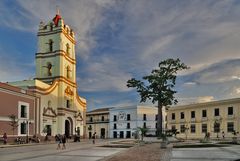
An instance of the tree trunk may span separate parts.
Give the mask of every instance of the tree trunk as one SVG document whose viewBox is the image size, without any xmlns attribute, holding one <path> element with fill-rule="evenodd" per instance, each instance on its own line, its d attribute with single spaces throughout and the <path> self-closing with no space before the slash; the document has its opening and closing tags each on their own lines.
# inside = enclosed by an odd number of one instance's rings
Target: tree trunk
<svg viewBox="0 0 240 161">
<path fill-rule="evenodd" d="M 162 132 L 162 119 L 163 121 L 162 114 L 162 105 L 160 101 L 158 101 L 158 110 L 157 125 L 157 136 L 161 136 Z"/>
</svg>

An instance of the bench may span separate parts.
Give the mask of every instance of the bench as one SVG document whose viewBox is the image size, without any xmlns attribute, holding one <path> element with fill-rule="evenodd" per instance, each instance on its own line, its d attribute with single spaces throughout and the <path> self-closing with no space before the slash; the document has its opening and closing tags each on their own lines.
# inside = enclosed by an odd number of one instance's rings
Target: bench
<svg viewBox="0 0 240 161">
<path fill-rule="evenodd" d="M 19 137 L 15 139 L 15 142 L 18 144 L 24 144 L 25 142 L 25 140 L 21 138 L 19 138 Z"/>
</svg>

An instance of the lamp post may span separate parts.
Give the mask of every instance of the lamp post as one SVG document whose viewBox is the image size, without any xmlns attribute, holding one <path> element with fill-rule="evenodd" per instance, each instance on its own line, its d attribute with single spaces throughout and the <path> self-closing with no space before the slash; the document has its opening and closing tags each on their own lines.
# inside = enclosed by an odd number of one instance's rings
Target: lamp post
<svg viewBox="0 0 240 161">
<path fill-rule="evenodd" d="M 186 135 L 186 139 L 187 141 L 187 137 L 189 128 L 186 124 L 184 127 L 185 137 Z"/>
</svg>

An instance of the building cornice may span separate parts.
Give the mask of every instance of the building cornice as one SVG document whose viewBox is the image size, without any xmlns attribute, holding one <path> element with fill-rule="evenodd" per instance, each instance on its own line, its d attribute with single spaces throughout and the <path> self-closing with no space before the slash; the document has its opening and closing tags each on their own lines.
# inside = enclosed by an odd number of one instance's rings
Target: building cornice
<svg viewBox="0 0 240 161">
<path fill-rule="evenodd" d="M 76 60 L 67 55 L 67 53 L 63 50 L 56 50 L 53 52 L 40 53 L 36 53 L 36 54 L 35 58 L 38 59 L 50 57 L 53 57 L 62 56 L 68 61 L 72 64 L 76 64 Z"/>
<path fill-rule="evenodd" d="M 220 105 L 231 104 L 240 103 L 240 98 L 232 98 L 234 99 L 230 99 L 215 101 L 200 103 L 192 104 L 184 105 L 174 106 L 170 106 L 168 109 L 168 111 L 174 110 L 178 110 L 192 108 L 199 108 L 197 107 L 202 108 L 208 106 L 216 106 Z"/>
<path fill-rule="evenodd" d="M 44 36 L 51 35 L 59 33 L 63 33 L 64 34 L 67 39 L 68 37 L 68 40 L 72 42 L 74 44 L 76 44 L 76 40 L 75 42 L 74 38 L 73 38 L 66 32 L 67 31 L 62 28 L 59 28 L 59 29 L 51 31 L 42 31 L 44 32 L 39 31 L 37 35 L 38 36 Z"/>
</svg>

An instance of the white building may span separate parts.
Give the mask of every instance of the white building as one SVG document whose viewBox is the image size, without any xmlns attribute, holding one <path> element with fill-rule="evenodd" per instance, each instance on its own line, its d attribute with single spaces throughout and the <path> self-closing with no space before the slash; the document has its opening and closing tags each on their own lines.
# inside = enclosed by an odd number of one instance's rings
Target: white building
<svg viewBox="0 0 240 161">
<path fill-rule="evenodd" d="M 156 117 L 157 113 L 157 109 L 156 107 L 146 106 L 130 106 L 128 107 L 117 107 L 109 109 L 110 120 L 109 121 L 109 137 L 112 138 L 134 138 L 134 135 L 139 127 L 144 127 L 148 129 L 148 131 L 145 135 L 155 135 L 156 131 L 156 125 L 157 121 Z"/>
</svg>

